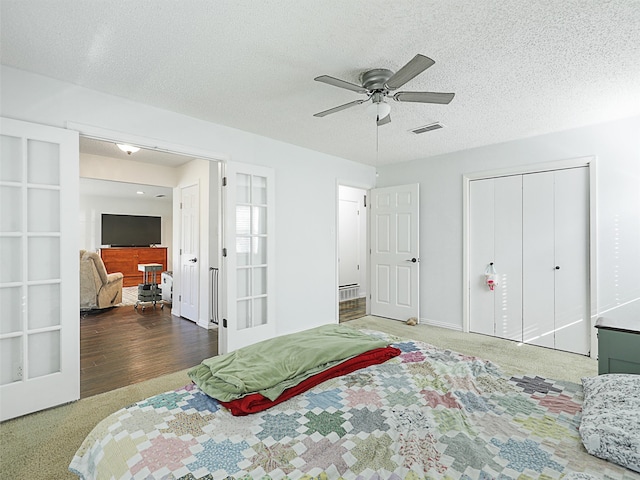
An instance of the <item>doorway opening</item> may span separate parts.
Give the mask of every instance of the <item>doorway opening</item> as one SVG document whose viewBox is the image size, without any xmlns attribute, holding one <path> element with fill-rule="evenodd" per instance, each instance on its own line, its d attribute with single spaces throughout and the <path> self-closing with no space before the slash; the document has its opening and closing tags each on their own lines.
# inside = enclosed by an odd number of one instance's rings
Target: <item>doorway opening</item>
<svg viewBox="0 0 640 480">
<path fill-rule="evenodd" d="M 159 246 L 167 251 L 165 271 L 171 272 L 171 286 L 174 295 L 161 297 L 163 308 L 134 309 L 129 303 L 103 311 L 95 311 L 89 314 L 87 319 L 89 323 L 110 318 L 111 322 L 101 322 L 100 333 L 105 339 L 96 347 L 96 338 L 81 341 L 81 389 L 83 397 L 97 388 L 109 387 L 108 382 L 101 386 L 91 385 L 89 390 L 85 381 L 100 382 L 100 362 L 107 366 L 115 360 L 104 352 L 116 352 L 114 341 L 118 332 L 105 335 L 106 324 L 129 324 L 129 342 L 134 341 L 139 344 L 138 352 L 143 351 L 147 339 L 156 344 L 166 340 L 169 345 L 182 344 L 199 357 L 198 361 L 218 354 L 218 328 L 211 320 L 210 267 L 219 267 L 218 255 L 221 214 L 218 209 L 220 192 L 219 183 L 220 161 L 198 156 L 143 148 L 131 154 L 121 152 L 108 132 L 102 138 L 80 136 L 80 190 L 103 197 L 97 202 L 94 198 L 89 205 L 82 205 L 84 195 L 80 195 L 80 248 L 99 252 L 102 248 L 100 225 L 102 213 L 155 216 L 162 218 L 162 239 Z M 199 244 L 197 281 L 181 282 L 181 233 L 183 229 L 180 204 L 182 188 L 189 185 L 200 186 L 201 213 L 196 220 L 204 238 Z M 123 378 L 125 382 L 134 383 L 186 368 L 184 363 L 170 360 L 161 363 L 170 370 L 150 369 L 156 374 L 149 377 Z M 130 371 L 132 366 L 126 363 L 126 350 L 114 355 L 121 368 Z M 192 298 L 191 312 L 182 312 L 181 296 Z M 164 294 L 164 274 L 157 279 Z M 138 358 L 135 363 L 138 370 L 145 360 Z M 182 293 L 194 285 L 199 291 Z M 174 356 L 183 358 L 185 353 L 176 352 Z"/>
<path fill-rule="evenodd" d="M 339 318 L 340 322 L 362 317 L 367 314 L 368 280 L 367 255 L 367 239 L 368 223 L 366 207 L 366 190 L 348 186 L 338 185 L 338 300 Z"/>
</svg>

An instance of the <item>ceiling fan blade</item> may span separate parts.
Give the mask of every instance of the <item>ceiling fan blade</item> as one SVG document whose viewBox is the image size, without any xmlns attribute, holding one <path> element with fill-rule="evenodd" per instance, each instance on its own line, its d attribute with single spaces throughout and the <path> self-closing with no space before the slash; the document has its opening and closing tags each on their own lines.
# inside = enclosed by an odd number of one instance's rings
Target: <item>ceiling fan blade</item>
<svg viewBox="0 0 640 480">
<path fill-rule="evenodd" d="M 400 87 L 431 66 L 436 62 L 430 58 L 420 54 L 417 55 L 393 75 L 386 83 L 386 87 L 390 90 L 395 90 Z"/>
<path fill-rule="evenodd" d="M 329 109 L 318 113 L 314 114 L 315 117 L 323 117 L 330 114 L 335 113 L 337 112 L 353 106 L 359 105 L 368 100 L 366 99 L 361 99 L 363 100 L 358 100 Z"/>
<path fill-rule="evenodd" d="M 393 95 L 393 99 L 400 102 L 415 102 L 422 103 L 443 104 L 447 104 L 451 102 L 455 95 L 454 93 L 425 92 L 398 92 Z"/>
<path fill-rule="evenodd" d="M 364 87 L 342 80 L 326 75 L 315 77 L 314 80 L 334 86 L 341 88 L 347 89 L 359 93 L 367 93 L 367 91 Z"/>
<path fill-rule="evenodd" d="M 389 114 L 376 122 L 378 127 L 381 126 L 385 125 L 391 122 L 390 114 Z"/>
</svg>

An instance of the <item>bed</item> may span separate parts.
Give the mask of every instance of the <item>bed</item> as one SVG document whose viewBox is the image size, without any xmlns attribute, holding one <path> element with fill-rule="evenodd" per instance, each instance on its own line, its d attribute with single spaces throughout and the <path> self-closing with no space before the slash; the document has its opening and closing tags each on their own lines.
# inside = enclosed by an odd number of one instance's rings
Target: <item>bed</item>
<svg viewBox="0 0 640 480">
<path fill-rule="evenodd" d="M 83 479 L 246 479 L 250 478 L 361 479 L 586 479 L 639 479 L 640 474 L 588 454 L 579 437 L 583 391 L 579 384 L 531 376 L 505 376 L 492 362 L 366 329 L 367 334 L 391 343 L 401 354 L 391 359 L 324 382 L 266 410 L 245 416 L 236 416 L 193 384 L 145 399 L 113 413 L 97 425 L 81 445 L 68 468 Z"/>
</svg>

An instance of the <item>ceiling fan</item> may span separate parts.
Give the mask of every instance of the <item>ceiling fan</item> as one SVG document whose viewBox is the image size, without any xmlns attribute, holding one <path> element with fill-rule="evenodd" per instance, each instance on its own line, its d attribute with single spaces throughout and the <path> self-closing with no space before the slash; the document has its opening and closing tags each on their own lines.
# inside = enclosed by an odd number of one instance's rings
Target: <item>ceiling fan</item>
<svg viewBox="0 0 640 480">
<path fill-rule="evenodd" d="M 314 114 L 315 117 L 322 117 L 361 104 L 370 100 L 375 108 L 377 125 L 381 126 L 390 123 L 390 105 L 384 100 L 388 97 L 399 102 L 446 104 L 450 103 L 455 94 L 451 93 L 427 92 L 393 92 L 434 64 L 434 60 L 418 53 L 413 59 L 396 72 L 386 69 L 374 69 L 366 71 L 361 74 L 361 86 L 326 75 L 318 76 L 314 80 L 338 87 L 350 90 L 367 96 L 367 98 L 354 101 Z"/>
</svg>

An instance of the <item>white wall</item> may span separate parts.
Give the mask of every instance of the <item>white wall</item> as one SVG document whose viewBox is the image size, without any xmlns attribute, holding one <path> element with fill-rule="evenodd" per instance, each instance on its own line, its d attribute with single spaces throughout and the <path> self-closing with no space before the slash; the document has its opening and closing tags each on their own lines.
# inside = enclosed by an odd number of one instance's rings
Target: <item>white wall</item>
<svg viewBox="0 0 640 480">
<path fill-rule="evenodd" d="M 128 183 L 134 183 L 167 187 L 174 187 L 177 183 L 178 174 L 176 168 L 159 165 L 153 165 L 133 160 L 122 159 L 83 153 L 80 156 L 80 162 L 79 169 L 81 178 L 90 178 L 123 182 Z"/>
<path fill-rule="evenodd" d="M 68 122 L 83 124 L 210 152 L 212 157 L 229 159 L 240 162 L 264 165 L 274 168 L 276 180 L 276 280 L 277 284 L 276 313 L 279 333 L 284 334 L 336 321 L 337 288 L 336 255 L 337 197 L 337 178 L 344 184 L 361 185 L 365 188 L 375 185 L 375 168 L 346 160 L 127 100 L 3 66 L 1 72 L 0 113 L 6 117 L 65 128 Z"/>
<path fill-rule="evenodd" d="M 462 328 L 463 309 L 463 205 L 462 174 L 596 155 L 597 261 L 597 314 L 615 318 L 640 319 L 640 116 L 613 122 L 535 137 L 379 168 L 378 186 L 385 186 L 419 182 L 421 186 L 420 234 L 421 238 L 421 309 L 425 321 L 458 329 Z"/>
<path fill-rule="evenodd" d="M 162 245 L 167 247 L 167 270 L 173 270 L 173 215 L 171 202 L 167 200 L 142 198 L 129 202 L 109 197 L 98 197 L 86 195 L 80 195 L 80 248 L 91 250 L 99 249 L 101 232 L 100 221 L 100 213 L 112 213 L 148 215 L 158 215 L 162 217 Z M 178 173 L 176 168 L 163 166 L 152 166 L 147 163 L 83 153 L 80 155 L 79 164 L 80 177 L 118 182 L 143 184 L 167 187 L 174 187 L 178 180 Z M 109 210 L 117 206 L 120 210 L 114 211 Z"/>
<path fill-rule="evenodd" d="M 81 194 L 79 205 L 80 210 L 79 225 L 79 248 L 96 252 L 101 246 L 101 213 L 117 214 L 161 216 L 161 246 L 168 246 L 168 270 L 172 269 L 170 250 L 172 242 L 173 218 L 172 205 L 171 201 L 156 199 L 137 199 L 133 200 L 122 198 Z"/>
</svg>

